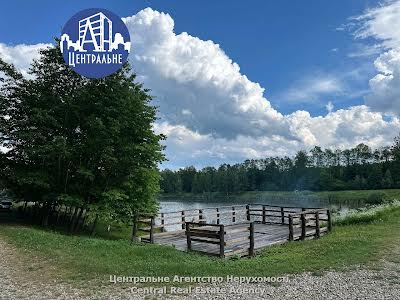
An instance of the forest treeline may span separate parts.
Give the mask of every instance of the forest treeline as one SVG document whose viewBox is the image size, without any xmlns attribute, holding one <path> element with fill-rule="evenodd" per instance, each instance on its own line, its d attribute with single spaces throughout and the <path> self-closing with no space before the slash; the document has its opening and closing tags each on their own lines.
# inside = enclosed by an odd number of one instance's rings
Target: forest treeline
<svg viewBox="0 0 400 300">
<path fill-rule="evenodd" d="M 270 157 L 263 159 L 252 159 L 233 165 L 223 164 L 218 167 L 207 167 L 198 170 L 191 166 L 174 171 L 167 169 L 161 171 L 161 190 L 165 193 L 174 193 L 187 192 L 198 193 L 213 192 L 232 193 L 246 191 L 282 191 L 305 190 L 319 191 L 374 189 L 400 188 L 400 136 L 394 139 L 394 145 L 372 150 L 367 144 L 360 144 L 353 148 L 344 150 L 323 149 L 317 146 L 309 151 L 300 151 L 293 157 Z"/>
</svg>

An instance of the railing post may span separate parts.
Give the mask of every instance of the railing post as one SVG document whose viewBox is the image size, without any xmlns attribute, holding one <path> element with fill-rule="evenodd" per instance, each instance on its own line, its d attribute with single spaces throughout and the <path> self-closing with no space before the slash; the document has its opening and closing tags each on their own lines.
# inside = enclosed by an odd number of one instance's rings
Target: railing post
<svg viewBox="0 0 400 300">
<path fill-rule="evenodd" d="M 291 215 L 289 215 L 289 241 L 293 241 L 294 239 L 293 224 L 293 216 Z"/>
<path fill-rule="evenodd" d="M 254 222 L 253 222 L 251 223 L 250 224 L 250 237 L 249 235 L 250 240 L 249 255 L 250 257 L 254 256 Z"/>
<path fill-rule="evenodd" d="M 250 221 L 250 206 L 248 205 L 246 205 L 246 217 L 247 221 Z"/>
<path fill-rule="evenodd" d="M 285 224 L 284 208 L 285 207 L 281 207 L 281 223 L 284 224 Z"/>
<path fill-rule="evenodd" d="M 151 218 L 150 239 L 150 243 L 154 244 L 154 230 L 155 222 L 155 218 L 153 215 Z"/>
<path fill-rule="evenodd" d="M 199 209 L 199 223 L 205 222 L 203 220 L 203 210 L 201 209 Z"/>
<path fill-rule="evenodd" d="M 220 225 L 219 237 L 220 241 L 220 257 L 223 258 L 225 257 L 225 244 L 224 235 L 225 237 L 224 225 Z"/>
<path fill-rule="evenodd" d="M 264 204 L 262 207 L 262 223 L 265 224 L 266 222 L 266 208 Z"/>
<path fill-rule="evenodd" d="M 319 216 L 319 212 L 318 210 L 315 214 L 315 222 L 316 230 L 315 237 L 318 238 L 320 237 L 320 227 Z"/>
<path fill-rule="evenodd" d="M 332 221 L 331 212 L 328 208 L 327 212 L 328 224 L 328 230 L 329 232 L 332 231 Z"/>
<path fill-rule="evenodd" d="M 192 250 L 191 242 L 190 227 L 190 223 L 186 223 L 185 225 L 186 229 L 187 245 L 187 250 L 190 251 Z"/>
<path fill-rule="evenodd" d="M 304 211 L 301 215 L 301 240 L 304 240 L 306 236 L 306 219 Z"/>
<path fill-rule="evenodd" d="M 165 213 L 161 213 L 161 232 L 164 232 L 165 230 L 164 223 L 165 225 L 164 214 Z"/>
<path fill-rule="evenodd" d="M 182 223 L 182 230 L 186 229 L 185 228 L 185 224 L 186 220 L 185 217 L 185 213 L 184 209 L 181 213 L 182 219 L 181 217 Z"/>
<path fill-rule="evenodd" d="M 232 223 L 235 223 L 236 221 L 236 216 L 235 218 L 236 215 L 235 208 L 236 207 L 232 206 Z"/>
<path fill-rule="evenodd" d="M 139 219 L 138 213 L 134 213 L 133 217 L 132 234 L 131 238 L 131 242 L 136 241 L 137 241 L 138 237 L 137 238 L 138 224 L 138 217 Z"/>
<path fill-rule="evenodd" d="M 216 208 L 216 213 L 217 211 L 216 218 L 216 223 L 219 224 L 220 224 L 220 219 L 219 208 Z"/>
</svg>

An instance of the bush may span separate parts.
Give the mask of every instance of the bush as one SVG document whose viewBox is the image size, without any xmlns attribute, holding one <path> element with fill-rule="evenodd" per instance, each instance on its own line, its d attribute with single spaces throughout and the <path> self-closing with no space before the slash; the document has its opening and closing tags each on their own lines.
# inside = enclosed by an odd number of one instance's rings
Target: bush
<svg viewBox="0 0 400 300">
<path fill-rule="evenodd" d="M 384 203 L 387 198 L 387 195 L 383 192 L 373 192 L 367 197 L 366 202 L 368 204 L 375 205 Z"/>
<path fill-rule="evenodd" d="M 390 203 L 383 204 L 379 205 L 374 205 L 369 207 L 365 207 L 348 211 L 345 215 L 339 216 L 335 216 L 334 223 L 336 225 L 346 225 L 365 224 L 369 224 L 383 219 L 386 213 L 390 211 L 395 208 L 400 208 L 400 201 L 397 200 Z"/>
</svg>

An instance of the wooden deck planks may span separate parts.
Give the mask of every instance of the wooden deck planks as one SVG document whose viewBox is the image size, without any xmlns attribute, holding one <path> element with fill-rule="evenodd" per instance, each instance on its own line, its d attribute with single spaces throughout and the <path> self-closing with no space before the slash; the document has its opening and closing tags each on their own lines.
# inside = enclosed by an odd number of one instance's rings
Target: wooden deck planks
<svg viewBox="0 0 400 300">
<path fill-rule="evenodd" d="M 254 249 L 259 250 L 272 245 L 284 243 L 288 241 L 289 229 L 288 225 L 268 224 L 255 223 L 254 232 Z M 249 240 L 249 233 L 246 231 L 240 231 L 240 228 L 244 228 L 249 227 L 249 224 L 237 224 L 227 228 L 225 238 L 226 245 L 225 252 L 229 257 L 229 253 L 236 252 L 241 252 L 240 249 L 244 253 L 248 250 L 250 245 Z M 179 250 L 183 251 L 187 251 L 187 243 L 185 231 L 179 231 L 175 232 L 167 232 L 156 234 L 154 236 L 154 243 L 164 245 L 169 245 Z M 218 255 L 219 251 L 219 245 L 201 243 L 193 241 L 192 244 L 192 250 Z M 294 228 L 294 239 L 296 240 L 300 239 L 301 233 L 301 228 Z M 218 227 L 207 227 L 209 226 L 201 228 L 218 232 Z M 307 235 L 311 234 L 316 231 L 314 229 L 305 231 Z M 235 242 L 231 246 L 229 241 Z M 321 231 L 321 235 L 325 233 L 325 231 Z M 144 236 L 144 238 L 148 238 L 148 236 Z"/>
</svg>

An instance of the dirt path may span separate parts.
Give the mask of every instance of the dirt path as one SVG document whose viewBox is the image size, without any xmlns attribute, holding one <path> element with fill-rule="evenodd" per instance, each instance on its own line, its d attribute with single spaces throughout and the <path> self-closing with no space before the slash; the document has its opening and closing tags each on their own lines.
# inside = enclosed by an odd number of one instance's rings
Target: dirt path
<svg viewBox="0 0 400 300">
<path fill-rule="evenodd" d="M 109 286 L 97 286 L 90 284 L 85 287 L 78 287 L 64 282 L 60 282 L 54 275 L 55 271 L 48 267 L 48 263 L 45 262 L 46 267 L 42 267 L 41 263 L 37 261 L 33 258 L 32 262 L 27 264 L 18 259 L 20 255 L 18 251 L 0 237 L 0 299 L 3 300 L 26 300 L 48 300 L 69 299 L 73 300 L 84 299 L 142 299 L 131 297 L 130 291 L 126 290 L 112 288 Z"/>
<path fill-rule="evenodd" d="M 81 288 L 58 280 L 55 276 L 55 271 L 47 267 L 41 268 L 40 263 L 33 261 L 27 265 L 22 263 L 16 250 L 10 245 L 0 238 L 0 300 L 27 299 L 31 300 L 86 299 L 178 299 L 268 299 L 314 299 L 374 299 L 386 299 L 391 300 L 400 299 L 400 253 L 396 253 L 392 263 L 388 261 L 381 262 L 375 270 L 368 270 L 360 268 L 345 272 L 328 272 L 320 276 L 314 276 L 310 274 L 303 274 L 292 277 L 289 283 L 284 283 L 279 286 L 275 286 L 267 284 L 228 285 L 224 284 L 217 286 L 220 288 L 225 287 L 228 291 L 233 288 L 237 293 L 223 294 L 193 294 L 186 296 L 158 296 L 151 295 L 147 296 L 132 294 L 128 286 L 118 285 L 111 286 L 107 285 L 101 286 L 89 283 Z M 237 288 L 248 288 L 252 290 L 257 287 L 259 292 L 255 293 L 238 294 L 242 291 Z"/>
</svg>

